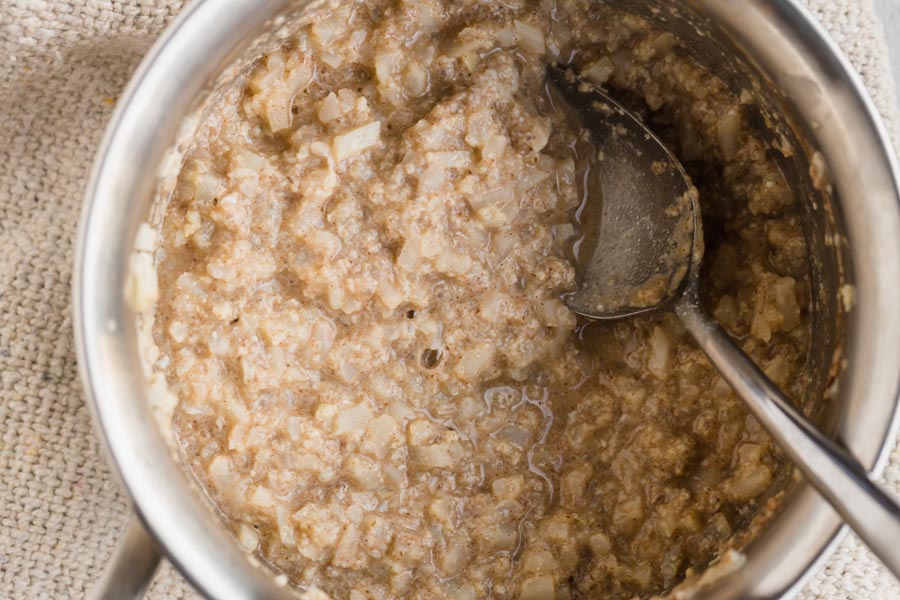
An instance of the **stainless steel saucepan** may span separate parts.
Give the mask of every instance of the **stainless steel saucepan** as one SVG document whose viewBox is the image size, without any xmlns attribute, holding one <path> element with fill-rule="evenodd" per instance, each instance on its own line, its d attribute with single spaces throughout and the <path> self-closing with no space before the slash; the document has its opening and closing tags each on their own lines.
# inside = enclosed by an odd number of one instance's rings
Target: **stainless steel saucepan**
<svg viewBox="0 0 900 600">
<path fill-rule="evenodd" d="M 810 253 L 812 292 L 812 348 L 807 365 L 813 381 L 801 403 L 810 415 L 874 474 L 882 468 L 897 434 L 900 379 L 900 189 L 897 166 L 883 128 L 857 75 L 812 17 L 793 0 L 609 0 L 674 32 L 700 61 L 716 71 L 735 91 L 748 90 L 761 100 L 755 108 L 758 126 L 768 131 L 780 165 L 801 202 L 804 228 Z M 239 71 L 228 65 L 273 45 L 308 0 L 199 0 L 185 9 L 148 54 L 123 95 L 104 138 L 87 191 L 78 238 L 74 282 L 74 316 L 80 371 L 98 431 L 134 504 L 135 517 L 97 592 L 97 598 L 139 597 L 164 554 L 203 594 L 216 599 L 296 598 L 237 544 L 173 455 L 151 411 L 135 316 L 124 302 L 123 291 L 139 225 L 148 220 L 165 184 L 161 173 L 170 172 L 191 133 L 199 109 L 219 85 Z M 784 477 L 775 491 L 783 495 L 778 509 L 744 550 L 746 564 L 718 579 L 703 591 L 703 598 L 790 598 L 836 544 L 844 530 L 838 516 L 799 477 Z"/>
</svg>

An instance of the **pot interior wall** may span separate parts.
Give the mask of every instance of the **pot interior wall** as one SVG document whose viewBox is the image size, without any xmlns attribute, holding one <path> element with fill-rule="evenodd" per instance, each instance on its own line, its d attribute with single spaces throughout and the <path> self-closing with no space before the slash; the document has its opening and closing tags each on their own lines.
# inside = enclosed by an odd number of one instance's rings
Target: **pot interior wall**
<svg viewBox="0 0 900 600">
<path fill-rule="evenodd" d="M 840 201 L 827 179 L 810 166 L 823 160 L 811 142 L 813 131 L 798 113 L 791 98 L 784 94 L 752 58 L 752 51 L 724 30 L 721 25 L 702 13 L 699 3 L 670 0 L 606 0 L 609 4 L 647 19 L 653 24 L 674 34 L 696 61 L 717 74 L 739 97 L 742 91 L 751 93 L 754 100 L 744 108 L 757 134 L 767 143 L 768 151 L 784 175 L 795 196 L 808 252 L 809 275 L 810 345 L 806 366 L 809 383 L 802 398 L 794 398 L 813 421 L 827 433 L 834 434 L 845 410 L 839 391 L 837 379 L 848 333 L 848 322 L 838 294 L 843 285 L 852 279 L 849 256 L 840 211 Z M 762 508 L 752 526 L 754 531 L 766 526 L 793 497 L 798 488 L 798 479 L 792 476 L 794 468 L 787 462 L 769 493 L 771 497 L 781 495 L 778 507 L 772 512 L 772 505 Z M 745 549 L 749 560 L 753 560 L 753 543 Z M 745 539 L 753 538 L 752 532 L 745 532 Z"/>
<path fill-rule="evenodd" d="M 793 108 L 792 103 L 764 73 L 738 41 L 733 39 L 716 23 L 700 14 L 693 4 L 668 0 L 610 0 L 611 4 L 645 18 L 655 25 L 673 33 L 695 60 L 718 75 L 737 95 L 749 90 L 755 101 L 745 107 L 756 131 L 767 143 L 771 155 L 778 164 L 796 197 L 806 240 L 811 283 L 810 310 L 811 345 L 806 368 L 810 376 L 810 383 L 803 398 L 796 399 L 815 422 L 830 432 L 840 415 L 840 407 L 832 404 L 828 390 L 833 381 L 836 365 L 839 361 L 844 320 L 838 292 L 842 284 L 850 279 L 845 245 L 833 242 L 841 236 L 839 202 L 829 185 L 813 181 L 811 166 L 817 153 L 809 141 L 812 133 Z"/>
<path fill-rule="evenodd" d="M 844 255 L 846 248 L 833 242 L 841 236 L 839 203 L 829 185 L 812 181 L 811 168 L 816 152 L 810 143 L 811 132 L 795 112 L 791 102 L 763 72 L 744 49 L 715 23 L 686 3 L 657 0 L 638 2 L 631 0 L 613 0 L 609 3 L 647 19 L 655 25 L 675 34 L 695 60 L 720 76 L 737 95 L 749 90 L 755 101 L 746 107 L 756 131 L 767 143 L 770 153 L 782 171 L 797 199 L 807 246 L 811 285 L 810 306 L 811 345 L 806 367 L 811 379 L 804 398 L 796 399 L 817 424 L 831 432 L 840 414 L 840 407 L 834 405 L 829 391 L 840 355 L 844 319 L 838 292 L 842 284 L 849 279 L 849 262 Z"/>
</svg>

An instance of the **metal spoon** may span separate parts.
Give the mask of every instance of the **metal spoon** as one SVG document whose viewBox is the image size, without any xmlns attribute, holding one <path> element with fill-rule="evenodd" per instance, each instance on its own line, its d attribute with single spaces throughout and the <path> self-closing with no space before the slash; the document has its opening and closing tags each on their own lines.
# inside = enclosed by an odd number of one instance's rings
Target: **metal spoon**
<svg viewBox="0 0 900 600">
<path fill-rule="evenodd" d="M 703 253 L 702 227 L 697 192 L 679 161 L 638 116 L 629 111 L 599 89 L 576 78 L 570 71 L 554 67 L 548 70 L 548 79 L 555 91 L 554 95 L 591 135 L 598 154 L 591 166 L 603 200 L 599 211 L 588 211 L 584 229 L 587 233 L 577 252 L 577 290 L 566 298 L 571 310 L 590 319 L 618 319 L 656 310 L 672 310 L 726 380 L 808 480 L 836 510 L 893 573 L 900 578 L 900 506 L 880 489 L 851 454 L 816 428 L 704 310 L 699 298 L 699 268 Z"/>
</svg>

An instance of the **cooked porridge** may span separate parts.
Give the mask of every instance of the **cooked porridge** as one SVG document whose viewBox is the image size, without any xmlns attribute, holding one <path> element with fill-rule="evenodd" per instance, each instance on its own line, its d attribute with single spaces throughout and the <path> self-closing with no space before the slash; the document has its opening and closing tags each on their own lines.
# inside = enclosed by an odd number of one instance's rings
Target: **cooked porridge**
<svg viewBox="0 0 900 600">
<path fill-rule="evenodd" d="M 696 65 L 670 35 L 588 0 L 482 2 L 471 0 L 372 0 L 321 5 L 307 13 L 286 46 L 260 60 L 242 85 L 226 93 L 202 126 L 167 211 L 157 258 L 160 293 L 154 335 L 163 355 L 158 364 L 179 400 L 174 427 L 185 462 L 205 487 L 242 544 L 298 585 L 314 585 L 335 598 L 504 599 L 633 598 L 665 592 L 721 554 L 760 507 L 783 463 L 769 440 L 671 315 L 661 314 L 612 323 L 580 323 L 559 298 L 575 285 L 570 251 L 579 234 L 576 212 L 589 193 L 582 180 L 592 158 L 590 142 L 546 96 L 545 66 L 569 62 L 583 77 L 644 103 L 648 118 L 685 163 L 700 191 L 708 246 L 703 285 L 711 311 L 776 382 L 796 398 L 805 390 L 804 360 L 808 344 L 806 253 L 791 192 L 760 139 L 747 126 L 743 102 L 712 74 Z"/>
</svg>

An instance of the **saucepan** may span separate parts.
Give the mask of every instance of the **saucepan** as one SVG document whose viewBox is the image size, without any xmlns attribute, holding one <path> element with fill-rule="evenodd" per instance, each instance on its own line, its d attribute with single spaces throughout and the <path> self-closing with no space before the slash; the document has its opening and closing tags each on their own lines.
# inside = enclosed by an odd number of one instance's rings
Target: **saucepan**
<svg viewBox="0 0 900 600">
<path fill-rule="evenodd" d="M 140 322 L 122 295 L 136 251 L 140 224 L 152 221 L 166 192 L 166 174 L 176 169 L 204 104 L 230 79 L 240 74 L 241 59 L 254 56 L 290 29 L 290 16 L 308 4 L 302 0 L 200 0 L 188 6 L 149 52 L 123 95 L 106 132 L 86 194 L 77 245 L 74 284 L 74 319 L 81 376 L 98 432 L 133 503 L 135 516 L 98 589 L 97 597 L 140 597 L 163 555 L 209 598 L 287 598 L 300 596 L 243 551 L 178 462 L 154 413 L 159 409 L 141 350 Z M 735 91 L 747 90 L 757 98 L 757 125 L 781 151 L 777 160 L 801 203 L 811 268 L 813 337 L 808 365 L 812 383 L 800 402 L 809 415 L 875 474 L 883 467 L 896 436 L 900 362 L 900 188 L 896 163 L 881 123 L 859 79 L 838 49 L 807 11 L 793 0 L 612 0 L 675 33 L 698 60 L 716 71 Z M 816 570 L 845 532 L 840 519 L 801 478 L 788 476 L 772 492 L 774 507 L 743 550 L 744 565 L 714 579 L 703 591 L 704 598 L 788 598 Z"/>
</svg>

